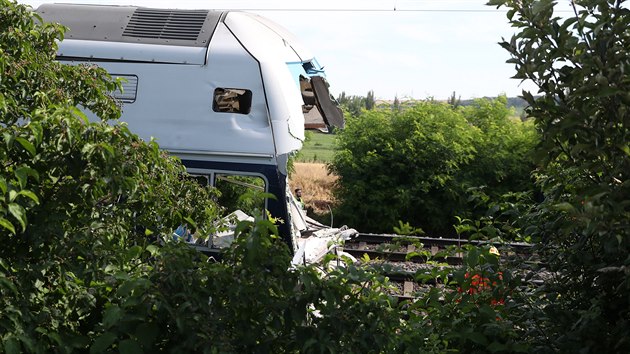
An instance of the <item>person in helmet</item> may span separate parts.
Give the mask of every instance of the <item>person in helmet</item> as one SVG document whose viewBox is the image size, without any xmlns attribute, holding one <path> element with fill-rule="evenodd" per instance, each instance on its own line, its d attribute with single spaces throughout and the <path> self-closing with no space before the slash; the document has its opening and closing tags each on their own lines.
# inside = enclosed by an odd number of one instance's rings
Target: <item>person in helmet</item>
<svg viewBox="0 0 630 354">
<path fill-rule="evenodd" d="M 305 209 L 305 205 L 303 200 L 302 197 L 302 190 L 301 188 L 297 188 L 293 191 L 295 192 L 295 197 L 301 209 Z"/>
</svg>

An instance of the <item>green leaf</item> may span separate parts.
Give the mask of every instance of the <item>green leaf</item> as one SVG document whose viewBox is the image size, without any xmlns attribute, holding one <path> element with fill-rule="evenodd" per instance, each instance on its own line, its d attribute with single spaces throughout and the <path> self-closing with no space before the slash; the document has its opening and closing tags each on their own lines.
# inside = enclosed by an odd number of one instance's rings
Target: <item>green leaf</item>
<svg viewBox="0 0 630 354">
<path fill-rule="evenodd" d="M 71 335 L 69 336 L 65 336 L 64 339 L 64 346 L 68 348 L 80 348 L 82 349 L 87 347 L 91 341 L 87 336 L 77 335 Z M 23 339 L 23 343 L 28 343 L 24 341 Z"/>
<path fill-rule="evenodd" d="M 143 251 L 142 247 L 136 245 L 129 248 L 126 252 L 127 259 L 131 260 L 134 259 L 138 258 L 142 253 Z"/>
<path fill-rule="evenodd" d="M 474 332 L 469 334 L 468 334 L 467 338 L 476 343 L 483 346 L 487 345 L 488 341 L 486 337 L 482 333 Z"/>
<path fill-rule="evenodd" d="M 467 265 L 471 267 L 476 267 L 479 263 L 479 258 L 480 252 L 478 248 L 476 247 L 472 247 L 468 252 L 465 257 Z"/>
<path fill-rule="evenodd" d="M 111 305 L 111 306 L 107 308 L 104 312 L 103 319 L 103 325 L 105 328 L 109 328 L 117 324 L 119 320 L 123 317 L 123 311 L 116 305 Z"/>
<path fill-rule="evenodd" d="M 537 15 L 542 12 L 548 10 L 554 6 L 554 2 L 551 0 L 541 0 L 539 1 L 535 1 L 533 4 L 532 10 L 534 15 Z"/>
<path fill-rule="evenodd" d="M 4 218 L 0 218 L 0 225 L 14 234 L 16 234 L 15 228 L 13 224 L 11 222 Z"/>
<path fill-rule="evenodd" d="M 508 349 L 506 345 L 495 341 L 491 343 L 485 348 L 488 350 L 488 351 L 493 353 L 498 352 L 504 352 Z"/>
<path fill-rule="evenodd" d="M 420 258 L 424 256 L 424 254 L 419 252 L 417 252 L 413 251 L 415 252 L 410 252 L 406 255 L 405 259 L 408 261 L 414 258 Z"/>
<path fill-rule="evenodd" d="M 19 343 L 16 338 L 12 337 L 2 341 L 4 342 L 4 350 L 6 354 L 18 354 L 22 353 L 21 347 Z"/>
<path fill-rule="evenodd" d="M 36 150 L 34 145 L 26 139 L 22 137 L 16 137 L 15 140 L 21 144 L 32 156 L 35 156 L 36 154 Z"/>
<path fill-rule="evenodd" d="M 10 272 L 12 268 L 9 264 L 8 262 L 1 258 L 0 259 L 0 265 L 5 271 L 9 271 Z"/>
<path fill-rule="evenodd" d="M 35 193 L 29 190 L 21 190 L 18 194 L 18 195 L 22 195 L 31 199 L 37 204 L 39 204 L 39 200 Z"/>
<path fill-rule="evenodd" d="M 623 92 L 620 89 L 612 87 L 606 87 L 599 90 L 598 91 L 594 97 L 601 98 L 612 96 L 621 93 L 619 92 Z"/>
<path fill-rule="evenodd" d="M 141 323 L 136 329 L 135 337 L 139 340 L 141 345 L 146 349 L 151 347 L 155 341 L 159 333 L 157 325 L 154 323 Z"/>
<path fill-rule="evenodd" d="M 146 248 L 146 250 L 152 255 L 150 256 L 155 256 L 159 254 L 160 249 L 155 245 L 148 245 Z"/>
<path fill-rule="evenodd" d="M 43 137 L 43 129 L 41 125 L 37 122 L 31 122 L 30 124 L 29 122 L 29 127 L 31 130 L 33 134 L 35 141 L 38 145 L 42 143 Z"/>
<path fill-rule="evenodd" d="M 553 209 L 560 211 L 569 212 L 575 212 L 575 208 L 571 203 L 565 202 L 561 202 L 563 203 L 560 203 L 553 205 Z"/>
<path fill-rule="evenodd" d="M 489 0 L 486 4 L 486 5 L 493 6 L 497 6 L 497 8 L 498 8 L 505 3 L 505 0 Z"/>
<path fill-rule="evenodd" d="M 184 217 L 184 220 L 190 224 L 190 225 L 193 229 L 197 228 L 197 225 L 194 220 L 187 216 L 188 217 Z"/>
<path fill-rule="evenodd" d="M 143 353 L 143 351 L 139 344 L 134 340 L 132 339 L 127 339 L 122 341 L 121 341 L 119 345 L 119 350 L 120 354 L 136 354 Z"/>
<path fill-rule="evenodd" d="M 18 294 L 19 293 L 17 288 L 13 282 L 7 278 L 0 276 L 0 287 L 7 289 L 9 289 L 13 294 L 13 295 L 17 296 Z"/>
<path fill-rule="evenodd" d="M 19 221 L 22 227 L 22 230 L 25 231 L 26 229 L 27 221 L 26 212 L 24 208 L 20 205 L 16 203 L 9 203 L 8 208 L 9 212 Z"/>
<path fill-rule="evenodd" d="M 115 152 L 112 146 L 108 144 L 103 143 L 99 145 L 101 146 L 100 147 L 104 149 L 109 155 L 111 157 L 115 156 Z"/>
<path fill-rule="evenodd" d="M 6 131 L 3 135 L 4 140 L 7 147 L 7 150 L 11 150 L 13 143 L 15 139 L 15 136 L 7 132 Z"/>
<path fill-rule="evenodd" d="M 32 168 L 25 166 L 21 166 L 17 168 L 16 169 L 14 173 L 16 177 L 17 178 L 21 188 L 25 188 L 27 184 L 27 178 L 30 176 L 34 178 L 35 180 L 39 181 L 39 173 L 35 170 Z"/>
<path fill-rule="evenodd" d="M 105 332 L 95 340 L 93 344 L 90 348 L 90 354 L 98 354 L 103 353 L 113 344 L 117 337 L 114 333 L 109 332 Z"/>
<path fill-rule="evenodd" d="M 2 177 L 0 175 L 0 189 L 3 195 L 4 194 L 7 192 L 7 185 L 6 180 Z"/>
</svg>

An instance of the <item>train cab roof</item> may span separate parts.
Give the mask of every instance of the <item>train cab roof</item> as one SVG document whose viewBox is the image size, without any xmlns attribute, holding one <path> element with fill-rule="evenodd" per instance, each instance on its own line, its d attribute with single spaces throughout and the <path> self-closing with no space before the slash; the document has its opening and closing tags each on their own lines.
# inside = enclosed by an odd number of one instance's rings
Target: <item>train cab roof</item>
<svg viewBox="0 0 630 354">
<path fill-rule="evenodd" d="M 61 4 L 45 4 L 38 7 L 36 11 L 44 21 L 61 23 L 68 28 L 64 40 L 60 45 L 59 56 L 64 58 L 85 57 L 86 42 L 91 42 L 92 52 L 90 56 L 94 59 L 142 61 L 204 65 L 206 61 L 207 51 L 217 27 L 221 22 L 238 31 L 239 40 L 250 45 L 260 42 L 259 37 L 263 35 L 281 43 L 287 49 L 283 55 L 285 62 L 306 62 L 312 60 L 313 56 L 299 40 L 287 30 L 270 20 L 254 14 L 237 11 L 228 11 L 150 8 L 133 6 Z M 121 52 L 121 44 L 130 50 Z M 112 50 L 114 42 L 117 50 Z"/>
</svg>

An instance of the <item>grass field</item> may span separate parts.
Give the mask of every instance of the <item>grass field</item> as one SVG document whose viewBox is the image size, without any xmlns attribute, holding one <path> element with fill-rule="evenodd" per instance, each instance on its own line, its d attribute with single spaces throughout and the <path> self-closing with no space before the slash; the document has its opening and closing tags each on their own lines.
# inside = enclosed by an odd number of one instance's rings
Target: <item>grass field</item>
<svg viewBox="0 0 630 354">
<path fill-rule="evenodd" d="M 325 134 L 316 132 L 310 133 L 310 138 L 304 145 L 297 158 L 297 161 L 302 162 L 317 162 L 326 163 L 331 161 L 333 154 L 335 136 L 331 134 Z"/>
<path fill-rule="evenodd" d="M 294 165 L 295 171 L 291 174 L 289 183 L 292 191 L 296 188 L 301 188 L 304 202 L 308 208 L 312 210 L 315 214 L 323 214 L 329 211 L 328 207 L 332 205 L 334 201 L 331 194 L 331 190 L 337 178 L 336 176 L 328 174 L 326 165 L 322 163 L 304 163 L 296 162 Z"/>
</svg>

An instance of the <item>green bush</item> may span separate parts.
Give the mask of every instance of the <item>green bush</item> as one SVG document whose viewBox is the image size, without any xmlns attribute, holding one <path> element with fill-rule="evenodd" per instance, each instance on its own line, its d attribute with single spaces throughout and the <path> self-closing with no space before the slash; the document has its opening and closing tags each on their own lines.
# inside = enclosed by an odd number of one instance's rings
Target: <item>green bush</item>
<svg viewBox="0 0 630 354">
<path fill-rule="evenodd" d="M 467 205 L 467 189 L 484 185 L 490 196 L 498 196 L 507 192 L 523 191 L 533 187 L 529 174 L 533 166 L 530 154 L 537 138 L 532 125 L 510 119 L 505 96 L 495 100 L 478 100 L 474 106 L 456 109 L 449 105 L 435 102 L 422 102 L 400 112 L 374 111 L 365 112 L 361 117 L 348 119 L 346 129 L 338 134 L 338 149 L 330 168 L 340 178 L 335 192 L 340 204 L 338 211 L 339 219 L 364 231 L 389 232 L 401 220 L 420 227 L 433 234 L 452 234 L 456 215 L 471 215 L 475 210 Z"/>
<path fill-rule="evenodd" d="M 526 335 L 528 322 L 523 320 L 523 314 L 527 311 L 518 300 L 521 282 L 499 258 L 490 252 L 490 247 L 469 247 L 452 251 L 464 252 L 463 267 L 448 266 L 443 264 L 428 271 L 420 271 L 416 273 L 416 279 L 426 283 L 435 282 L 437 286 L 426 286 L 417 294 L 419 298 L 410 304 L 407 313 L 409 318 L 405 320 L 399 333 L 398 350 L 405 353 L 444 353 L 451 352 L 474 353 L 506 353 L 531 352 L 532 344 Z"/>
<path fill-rule="evenodd" d="M 532 151 L 539 140 L 532 121 L 522 122 L 518 119 L 512 118 L 513 112 L 507 106 L 507 97 L 503 95 L 495 99 L 479 99 L 474 101 L 472 105 L 460 108 L 464 116 L 468 122 L 479 129 L 481 133 L 473 143 L 475 150 L 475 158 L 461 170 L 462 180 L 470 187 L 484 186 L 487 193 L 494 198 L 507 193 L 533 190 L 533 180 L 530 175 L 534 167 Z"/>
<path fill-rule="evenodd" d="M 367 111 L 359 118 L 348 119 L 346 128 L 338 134 L 337 150 L 330 168 L 339 177 L 335 195 L 341 203 L 339 212 L 346 222 L 359 228 L 363 231 L 389 231 L 400 219 L 427 228 L 438 228 L 449 221 L 442 211 L 458 206 L 463 186 L 458 185 L 455 176 L 460 166 L 471 160 L 474 155 L 473 140 L 478 131 L 469 127 L 465 119 L 446 105 L 431 103 L 422 103 L 413 108 L 394 114 L 384 111 Z"/>
</svg>

